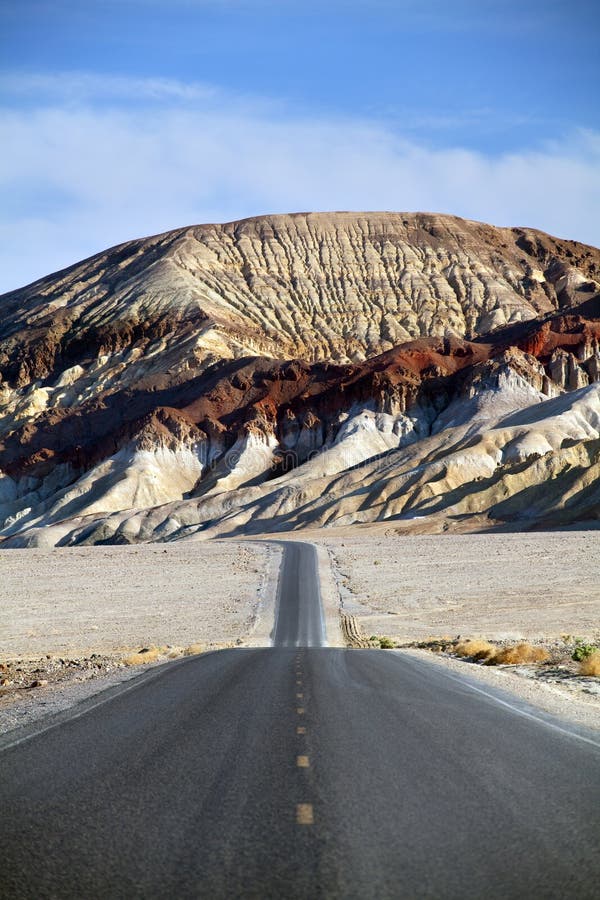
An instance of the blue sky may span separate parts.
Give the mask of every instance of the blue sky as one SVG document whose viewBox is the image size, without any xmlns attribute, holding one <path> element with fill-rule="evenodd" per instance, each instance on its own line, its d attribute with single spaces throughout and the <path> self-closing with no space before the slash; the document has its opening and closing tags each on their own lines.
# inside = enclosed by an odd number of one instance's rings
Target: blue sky
<svg viewBox="0 0 600 900">
<path fill-rule="evenodd" d="M 0 15 L 0 291 L 12 289 L 120 241 L 196 222 L 228 220 L 254 214 L 314 209 L 359 209 L 436 210 L 505 225 L 528 225 L 600 245 L 599 11 L 590 0 L 517 2 L 513 0 L 344 0 L 78 0 L 3 0 Z"/>
</svg>

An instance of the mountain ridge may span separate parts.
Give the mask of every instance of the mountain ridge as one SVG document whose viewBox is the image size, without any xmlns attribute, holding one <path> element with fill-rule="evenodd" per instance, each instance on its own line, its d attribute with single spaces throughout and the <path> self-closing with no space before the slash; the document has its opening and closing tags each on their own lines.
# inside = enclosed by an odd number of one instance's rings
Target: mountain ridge
<svg viewBox="0 0 600 900">
<path fill-rule="evenodd" d="M 529 436 L 549 465 L 566 440 L 590 447 L 596 430 L 594 398 L 600 370 L 600 250 L 529 229 L 504 229 L 440 214 L 347 212 L 256 217 L 222 225 L 193 226 L 122 244 L 0 298 L 0 534 L 5 546 L 25 541 L 82 540 L 74 520 L 120 516 L 112 540 L 134 506 L 205 503 L 195 535 L 217 534 L 239 500 L 251 510 L 239 529 L 253 528 L 252 510 L 282 478 L 288 492 L 295 477 L 311 483 L 309 507 L 334 489 L 321 479 L 344 477 L 344 452 L 348 469 L 411 448 L 416 467 L 423 442 L 437 440 L 440 454 L 455 425 L 440 427 L 449 408 L 481 404 L 514 411 L 564 396 L 559 445 Z M 331 518 L 317 511 L 312 520 L 319 524 L 365 519 L 348 498 Z M 590 394 L 583 406 L 589 427 L 574 430 L 569 395 L 582 389 Z M 433 516 L 431 528 L 447 527 L 453 516 L 488 515 L 488 508 L 453 513 L 456 503 L 447 502 L 442 524 Z M 391 503 L 376 515 L 381 522 L 410 512 L 394 512 Z M 466 464 L 463 485 L 448 486 L 447 497 L 473 483 Z M 579 465 L 592 471 L 597 462 L 578 454 Z M 268 531 L 268 517 L 254 508 L 261 528 Z M 215 525 L 202 525 L 208 508 L 214 511 Z M 470 425 L 484 428 L 480 409 Z M 130 527 L 128 540 L 147 539 Z M 495 467 L 501 481 L 504 449 Z"/>
</svg>

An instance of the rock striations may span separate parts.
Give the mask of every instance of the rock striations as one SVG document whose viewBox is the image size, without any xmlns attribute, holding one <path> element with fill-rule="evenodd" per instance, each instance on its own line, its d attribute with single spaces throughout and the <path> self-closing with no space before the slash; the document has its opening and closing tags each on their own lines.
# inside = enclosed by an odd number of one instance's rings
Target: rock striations
<svg viewBox="0 0 600 900">
<path fill-rule="evenodd" d="M 443 215 L 387 213 L 333 213 L 261 217 L 223 225 L 196 226 L 124 244 L 0 298 L 0 541 L 6 546 L 171 540 L 294 529 L 307 526 L 386 522 L 389 528 L 426 531 L 496 527 L 530 528 L 598 522 L 600 512 L 600 250 L 525 229 L 502 229 Z"/>
</svg>

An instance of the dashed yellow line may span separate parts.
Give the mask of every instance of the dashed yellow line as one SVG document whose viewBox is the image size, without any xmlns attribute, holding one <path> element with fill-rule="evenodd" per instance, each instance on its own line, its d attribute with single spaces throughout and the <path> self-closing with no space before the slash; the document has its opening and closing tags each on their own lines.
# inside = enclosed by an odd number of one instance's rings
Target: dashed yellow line
<svg viewBox="0 0 600 900">
<path fill-rule="evenodd" d="M 312 826 L 314 823 L 314 813 L 312 803 L 298 803 L 296 806 L 296 824 L 300 826 Z M 296 756 L 296 766 L 299 768 L 310 768 L 310 760 L 308 755 L 300 754 Z M 302 672 L 298 656 L 296 659 L 296 687 L 302 687 Z M 305 735 L 307 731 L 306 726 L 297 726 L 296 731 L 297 735 Z M 305 706 L 297 706 L 296 711 L 297 715 L 301 716 L 305 714 Z M 296 692 L 296 700 L 303 700 L 304 695 L 303 692 Z"/>
<path fill-rule="evenodd" d="M 298 825 L 314 825 L 314 820 L 313 805 L 309 803 L 299 803 L 296 807 L 296 821 Z"/>
</svg>

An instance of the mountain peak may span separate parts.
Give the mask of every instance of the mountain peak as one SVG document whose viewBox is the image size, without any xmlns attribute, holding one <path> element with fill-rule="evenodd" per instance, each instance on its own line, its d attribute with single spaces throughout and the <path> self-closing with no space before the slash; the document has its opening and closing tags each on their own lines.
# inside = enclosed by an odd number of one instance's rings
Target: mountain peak
<svg viewBox="0 0 600 900">
<path fill-rule="evenodd" d="M 592 385 L 598 380 L 600 250 L 524 228 L 500 228 L 435 213 L 337 212 L 262 216 L 219 225 L 193 226 L 125 243 L 1 297 L 0 354 L 0 487 L 5 535 L 17 535 L 38 523 L 65 522 L 82 515 L 121 512 L 136 499 L 196 503 L 201 521 L 209 509 L 219 519 L 215 496 L 252 496 L 259 504 L 278 479 L 309 479 L 311 459 L 323 478 L 374 457 L 413 446 L 413 463 L 438 434 L 447 408 L 484 388 L 484 366 L 500 357 L 515 374 L 493 388 L 504 397 L 497 409 L 547 399 Z M 144 473 L 154 447 L 162 462 Z M 487 402 L 477 407 L 477 422 L 495 406 Z M 376 516 L 398 515 L 386 506 Z M 593 390 L 585 410 L 593 408 Z"/>
</svg>

